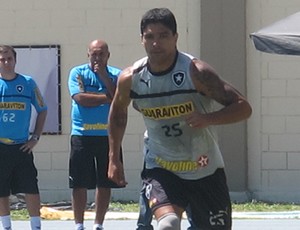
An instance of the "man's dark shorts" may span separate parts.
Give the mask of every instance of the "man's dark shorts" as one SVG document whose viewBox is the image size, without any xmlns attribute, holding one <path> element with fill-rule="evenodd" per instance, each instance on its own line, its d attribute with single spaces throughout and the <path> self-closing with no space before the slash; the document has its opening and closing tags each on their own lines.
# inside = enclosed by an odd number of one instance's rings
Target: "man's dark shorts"
<svg viewBox="0 0 300 230">
<path fill-rule="evenodd" d="M 39 194 L 37 175 L 37 170 L 34 164 L 34 158 L 32 153 L 23 152 L 20 148 L 23 144 L 11 145 L 0 144 L 0 197 L 6 197 L 12 194 L 22 193 L 29 194 Z"/>
<path fill-rule="evenodd" d="M 143 182 L 147 184 L 145 191 L 145 196 L 148 198 L 150 207 L 152 208 L 153 212 L 160 207 L 167 205 L 174 204 L 185 209 L 189 204 L 191 218 L 194 225 L 201 229 L 227 230 L 231 229 L 232 222 L 231 213 L 231 204 L 224 169 L 217 169 L 214 174 L 198 180 L 185 180 L 180 178 L 171 172 L 160 168 L 153 169 L 146 169 L 143 173 Z"/>
<path fill-rule="evenodd" d="M 69 188 L 80 188 L 95 189 L 96 187 L 109 188 L 121 188 L 116 184 L 108 179 L 107 175 L 109 158 L 108 159 L 109 149 L 109 144 L 107 136 L 77 136 L 73 135 L 71 138 L 71 151 L 69 163 Z M 122 159 L 122 150 L 120 150 L 121 157 Z"/>
</svg>

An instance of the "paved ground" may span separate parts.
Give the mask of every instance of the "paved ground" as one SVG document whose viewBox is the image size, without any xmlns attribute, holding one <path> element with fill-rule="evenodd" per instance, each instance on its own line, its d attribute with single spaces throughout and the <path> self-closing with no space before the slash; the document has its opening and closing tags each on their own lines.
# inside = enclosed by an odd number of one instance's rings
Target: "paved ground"
<svg viewBox="0 0 300 230">
<path fill-rule="evenodd" d="M 295 212 L 278 212 L 274 213 L 262 212 L 258 213 L 254 212 L 246 213 L 233 213 L 233 226 L 232 230 L 300 230 L 300 211 Z M 127 213 L 107 212 L 106 219 L 104 224 L 105 230 L 135 230 L 136 226 L 137 213 Z M 57 221 L 49 220 L 42 220 L 42 230 L 74 230 L 74 224 L 73 220 L 61 220 Z M 13 230 L 29 230 L 29 221 L 13 221 Z M 85 221 L 86 230 L 92 230 L 93 221 L 91 220 L 92 216 Z M 182 230 L 186 230 L 189 225 L 187 220 L 183 218 L 182 225 Z M 156 223 L 157 222 L 153 221 L 154 227 L 156 228 Z"/>
<path fill-rule="evenodd" d="M 300 211 L 295 211 L 291 212 L 233 212 L 233 226 L 232 230 L 300 230 Z M 74 230 L 73 214 L 71 209 L 71 205 L 67 202 L 62 202 L 50 205 L 41 209 L 42 214 L 53 217 L 61 220 L 42 220 L 42 230 Z M 131 213 L 110 211 L 106 214 L 106 218 L 104 224 L 105 230 L 135 230 L 138 213 Z M 12 225 L 14 230 L 30 230 L 29 221 L 13 221 Z M 85 214 L 85 224 L 86 230 L 91 230 L 95 213 L 87 211 Z M 18 209 L 23 207 L 25 204 L 17 199 L 12 208 Z M 183 219 L 181 226 L 183 230 L 187 229 L 189 225 L 187 220 Z M 154 228 L 157 230 L 156 225 L 156 221 L 153 221 Z"/>
<path fill-rule="evenodd" d="M 294 219 L 249 219 L 242 219 L 244 220 L 237 219 L 233 219 L 233 226 L 232 230 L 300 230 L 300 220 Z M 106 220 L 104 226 L 106 230 L 135 230 L 136 226 L 136 220 Z M 73 221 L 42 221 L 42 230 L 74 230 L 74 225 Z M 15 221 L 11 224 L 13 224 L 13 230 L 29 230 L 29 223 L 22 221 Z M 86 230 L 92 230 L 93 221 L 89 220 L 85 222 Z M 189 223 L 184 219 L 181 226 L 183 230 L 187 229 Z"/>
</svg>

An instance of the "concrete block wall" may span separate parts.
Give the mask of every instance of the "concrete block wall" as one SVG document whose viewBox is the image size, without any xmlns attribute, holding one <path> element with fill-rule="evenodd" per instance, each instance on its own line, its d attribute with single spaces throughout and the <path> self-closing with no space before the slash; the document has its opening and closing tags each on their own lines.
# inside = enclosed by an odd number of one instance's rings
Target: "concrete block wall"
<svg viewBox="0 0 300 230">
<path fill-rule="evenodd" d="M 300 78 L 299 57 L 283 55 L 275 55 L 263 53 L 256 50 L 249 38 L 248 49 L 248 60 L 247 64 L 248 70 L 247 76 L 248 82 L 248 96 L 253 105 L 254 113 L 248 124 L 248 143 L 249 187 L 254 199 L 272 201 L 300 202 L 300 187 L 298 186 L 300 182 L 300 141 L 300 95 L 299 91 L 300 85 Z M 297 12 L 300 6 L 300 1 L 275 1 L 256 0 L 252 1 L 248 1 L 247 10 L 248 34 L 266 26 L 289 15 Z"/>
</svg>

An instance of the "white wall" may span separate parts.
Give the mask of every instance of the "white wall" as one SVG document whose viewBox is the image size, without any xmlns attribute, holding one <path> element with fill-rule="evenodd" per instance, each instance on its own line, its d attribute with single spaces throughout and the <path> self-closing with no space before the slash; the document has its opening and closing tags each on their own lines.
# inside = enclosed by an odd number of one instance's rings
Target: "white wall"
<svg viewBox="0 0 300 230">
<path fill-rule="evenodd" d="M 299 91 L 300 85 L 300 67 L 299 65 L 300 57 L 281 55 L 275 55 L 263 53 L 256 50 L 248 36 L 252 32 L 254 32 L 272 23 L 298 11 L 300 7 L 300 2 L 295 0 L 285 1 L 271 0 L 273 1 L 261 0 L 252 0 L 247 2 L 247 37 L 248 63 L 247 61 L 248 96 L 253 106 L 253 114 L 248 124 L 248 144 L 249 188 L 254 198 L 261 200 L 300 202 L 300 141 L 300 95 Z"/>
</svg>

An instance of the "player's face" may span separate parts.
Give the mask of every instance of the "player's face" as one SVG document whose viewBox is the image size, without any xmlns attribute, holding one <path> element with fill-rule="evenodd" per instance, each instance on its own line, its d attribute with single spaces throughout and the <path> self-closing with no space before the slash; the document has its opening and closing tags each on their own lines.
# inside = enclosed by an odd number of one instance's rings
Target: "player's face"
<svg viewBox="0 0 300 230">
<path fill-rule="evenodd" d="M 145 29 L 142 35 L 141 34 L 142 43 L 150 60 L 157 62 L 163 62 L 170 57 L 176 53 L 176 46 L 177 42 L 178 34 L 173 34 L 171 30 L 162 24 L 160 23 L 156 23 L 152 24 L 149 24 Z"/>
<path fill-rule="evenodd" d="M 13 52 L 9 50 L 8 52 L 0 53 L 0 72 L 3 73 L 7 73 L 14 72 L 14 67 L 15 69 L 16 61 Z"/>
<path fill-rule="evenodd" d="M 103 68 L 106 67 L 109 57 L 109 53 L 107 49 L 103 47 L 99 46 L 95 46 L 90 49 L 88 53 L 88 57 L 90 61 L 92 69 L 94 69 L 95 64 L 101 68 L 102 66 Z"/>
</svg>

